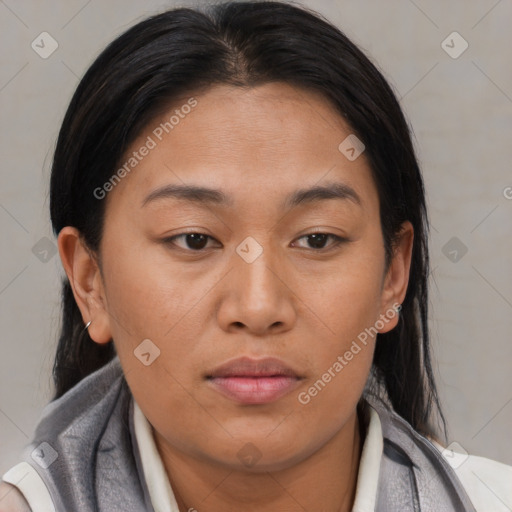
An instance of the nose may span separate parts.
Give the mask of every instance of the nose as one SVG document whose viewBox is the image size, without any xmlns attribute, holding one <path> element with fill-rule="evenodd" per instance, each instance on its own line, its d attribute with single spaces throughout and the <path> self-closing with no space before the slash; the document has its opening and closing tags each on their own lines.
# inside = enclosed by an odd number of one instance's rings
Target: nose
<svg viewBox="0 0 512 512">
<path fill-rule="evenodd" d="M 244 330 L 252 334 L 260 336 L 279 333 L 291 329 L 296 320 L 296 311 L 294 294 L 287 281 L 283 265 L 279 265 L 276 258 L 271 258 L 270 249 L 265 249 L 255 261 L 247 262 L 235 253 L 233 257 L 233 266 L 222 292 L 221 303 L 218 309 L 218 322 L 225 331 L 232 332 Z"/>
</svg>

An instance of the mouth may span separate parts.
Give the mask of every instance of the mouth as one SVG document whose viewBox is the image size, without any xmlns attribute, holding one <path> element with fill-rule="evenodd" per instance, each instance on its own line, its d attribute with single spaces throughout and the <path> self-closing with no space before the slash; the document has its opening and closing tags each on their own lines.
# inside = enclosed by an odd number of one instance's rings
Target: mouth
<svg viewBox="0 0 512 512">
<path fill-rule="evenodd" d="M 240 404 L 264 404 L 276 401 L 296 388 L 302 378 L 293 370 L 277 358 L 252 359 L 245 356 L 228 362 L 218 367 L 205 377 L 211 387 L 226 397 Z"/>
</svg>

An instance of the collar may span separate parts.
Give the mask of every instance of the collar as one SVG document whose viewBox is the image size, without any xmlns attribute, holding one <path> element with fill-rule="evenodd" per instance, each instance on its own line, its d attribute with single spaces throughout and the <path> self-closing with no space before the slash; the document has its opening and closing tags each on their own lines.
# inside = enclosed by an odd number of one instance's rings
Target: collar
<svg viewBox="0 0 512 512">
<path fill-rule="evenodd" d="M 139 450 L 144 477 L 146 481 L 151 501 L 155 512 L 180 512 L 162 461 L 157 449 L 153 436 L 151 425 L 134 399 L 134 427 L 136 440 Z M 368 407 L 369 419 L 361 456 L 356 487 L 356 494 L 353 508 L 353 512 L 373 512 L 375 507 L 379 477 L 380 466 L 383 448 L 383 438 L 381 424 L 377 411 L 372 406 Z"/>
</svg>

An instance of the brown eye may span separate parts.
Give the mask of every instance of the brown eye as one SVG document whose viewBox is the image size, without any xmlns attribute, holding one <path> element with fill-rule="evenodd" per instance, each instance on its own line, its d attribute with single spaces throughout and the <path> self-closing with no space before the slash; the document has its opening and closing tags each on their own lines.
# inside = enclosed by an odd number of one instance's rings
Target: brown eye
<svg viewBox="0 0 512 512">
<path fill-rule="evenodd" d="M 206 246 L 209 239 L 214 239 L 208 235 L 200 233 L 184 233 L 165 239 L 164 242 L 176 245 L 181 248 L 186 250 L 199 251 L 203 250 Z M 176 243 L 175 240 L 183 240 L 181 245 Z"/>
<path fill-rule="evenodd" d="M 299 238 L 298 240 L 306 239 L 309 246 L 304 248 L 320 250 L 324 249 L 327 242 L 330 238 L 335 241 L 327 248 L 332 248 L 337 246 L 343 242 L 347 240 L 334 234 L 326 233 L 312 233 Z"/>
</svg>

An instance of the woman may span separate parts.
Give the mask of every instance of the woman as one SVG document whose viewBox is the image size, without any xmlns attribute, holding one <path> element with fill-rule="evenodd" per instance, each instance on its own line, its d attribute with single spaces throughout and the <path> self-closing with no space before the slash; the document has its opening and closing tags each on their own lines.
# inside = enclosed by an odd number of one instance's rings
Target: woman
<svg viewBox="0 0 512 512">
<path fill-rule="evenodd" d="M 445 427 L 432 373 L 427 322 L 428 226 L 423 184 L 405 119 L 389 86 L 369 60 L 337 29 L 310 11 L 279 2 L 245 2 L 218 5 L 206 11 L 175 9 L 147 19 L 120 36 L 97 58 L 82 80 L 70 104 L 58 138 L 51 177 L 51 216 L 66 277 L 63 289 L 63 324 L 54 366 L 56 395 L 45 411 L 23 461 L 3 476 L 7 510 L 162 511 L 445 511 L 505 510 L 512 501 L 509 485 L 512 467 L 471 455 L 456 471 L 451 460 L 461 456 L 443 449 L 435 418 Z"/>
</svg>

